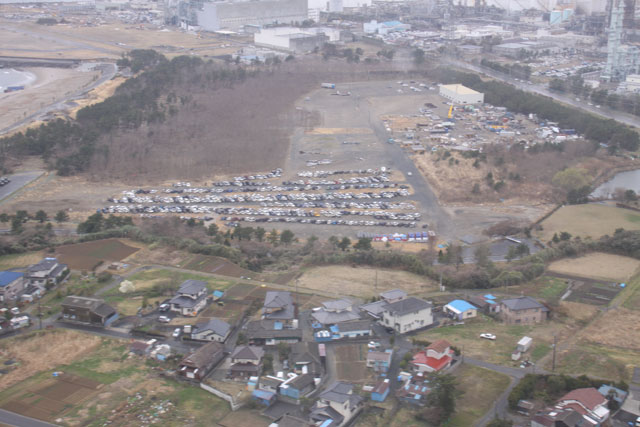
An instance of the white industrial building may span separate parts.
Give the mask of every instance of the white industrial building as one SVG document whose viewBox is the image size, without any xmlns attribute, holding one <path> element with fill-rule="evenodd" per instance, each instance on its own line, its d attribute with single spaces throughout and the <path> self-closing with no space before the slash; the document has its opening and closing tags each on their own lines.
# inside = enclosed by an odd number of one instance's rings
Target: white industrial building
<svg viewBox="0 0 640 427">
<path fill-rule="evenodd" d="M 308 0 L 308 13 L 309 19 L 313 19 L 314 21 L 319 22 L 321 12 L 342 12 L 346 10 L 351 10 L 372 6 L 372 0 Z"/>
<path fill-rule="evenodd" d="M 390 21 L 379 23 L 375 20 L 370 21 L 372 22 L 362 24 L 364 33 L 369 34 L 376 34 L 385 35 L 394 32 L 402 32 L 407 31 L 411 29 L 411 25 L 407 24 L 397 21 Z"/>
<path fill-rule="evenodd" d="M 484 94 L 459 84 L 451 84 L 449 85 L 441 85 L 440 87 L 439 94 L 455 104 L 480 104 L 484 102 Z"/>
<path fill-rule="evenodd" d="M 254 45 L 264 47 L 292 52 L 306 52 L 314 50 L 316 47 L 321 48 L 327 41 L 340 41 L 340 30 L 331 28 L 304 28 L 306 29 L 291 27 L 276 27 L 272 28 L 262 28 L 259 33 L 254 33 Z"/>
<path fill-rule="evenodd" d="M 257 1 L 237 1 L 207 2 L 202 5 L 201 9 L 195 11 L 195 22 L 187 22 L 191 25 L 197 26 L 201 29 L 207 31 L 231 30 L 236 31 L 247 25 L 269 25 L 277 23 L 282 24 L 301 22 L 307 19 L 308 13 L 307 0 L 261 0 Z M 191 21 L 191 13 L 181 14 L 186 16 L 187 20 Z"/>
</svg>

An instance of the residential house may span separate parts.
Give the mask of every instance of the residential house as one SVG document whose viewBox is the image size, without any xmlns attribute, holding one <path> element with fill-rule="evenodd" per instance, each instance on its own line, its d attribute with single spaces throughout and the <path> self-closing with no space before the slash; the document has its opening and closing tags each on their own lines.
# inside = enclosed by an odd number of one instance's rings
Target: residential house
<svg viewBox="0 0 640 427">
<path fill-rule="evenodd" d="M 313 375 L 307 374 L 298 375 L 287 380 L 280 385 L 280 394 L 297 400 L 312 392 L 315 388 L 315 381 Z"/>
<path fill-rule="evenodd" d="M 295 308 L 292 297 L 290 292 L 282 291 L 268 291 L 265 297 L 265 301 L 263 307 L 263 319 L 279 321 L 288 326 L 293 325 L 294 327 L 295 314 Z"/>
<path fill-rule="evenodd" d="M 516 298 L 503 300 L 500 304 L 500 317 L 508 324 L 523 324 L 528 325 L 540 323 L 546 320 L 548 316 L 549 309 L 532 298 L 525 296 Z"/>
<path fill-rule="evenodd" d="M 243 345 L 236 347 L 231 356 L 231 364 L 229 372 L 230 376 L 234 378 L 247 378 L 253 376 L 259 376 L 262 368 L 262 359 L 264 355 L 264 349 L 261 347 Z"/>
<path fill-rule="evenodd" d="M 27 268 L 27 279 L 30 284 L 35 285 L 44 289 L 49 285 L 56 285 L 65 277 L 69 270 L 67 265 L 59 263 L 56 258 L 47 257 L 36 264 L 32 265 Z"/>
<path fill-rule="evenodd" d="M 296 374 L 310 374 L 316 377 L 320 377 L 322 373 L 322 365 L 320 359 L 318 347 L 317 343 L 304 341 L 296 343 L 291 346 L 291 352 L 289 356 L 290 366 Z"/>
<path fill-rule="evenodd" d="M 312 316 L 315 320 L 317 322 L 323 325 L 329 325 L 347 321 L 356 320 L 361 317 L 353 311 L 353 306 L 352 302 L 346 299 L 336 300 L 326 301 L 322 303 L 322 307 L 316 309 L 312 312 Z"/>
<path fill-rule="evenodd" d="M 419 329 L 433 324 L 432 308 L 432 304 L 426 301 L 413 297 L 409 297 L 387 305 L 382 314 L 382 324 L 387 327 L 393 328 L 397 333 L 404 333 Z"/>
<path fill-rule="evenodd" d="M 293 344 L 302 340 L 302 330 L 298 328 L 285 327 L 282 321 L 268 320 L 249 321 L 246 326 L 245 334 L 251 345 L 264 345 L 271 346 L 276 345 L 282 342 L 288 344 Z"/>
<path fill-rule="evenodd" d="M 277 401 L 277 397 L 276 393 L 259 389 L 255 389 L 252 393 L 252 398 L 259 403 L 265 406 L 270 406 Z"/>
<path fill-rule="evenodd" d="M 353 320 L 355 321 L 342 322 L 332 326 L 330 328 L 333 335 L 334 339 L 350 338 L 363 337 L 369 336 L 372 334 L 371 329 L 371 320 Z"/>
<path fill-rule="evenodd" d="M 390 390 L 390 386 L 389 379 L 381 380 L 376 384 L 371 392 L 371 400 L 379 402 L 385 401 L 388 395 Z"/>
<path fill-rule="evenodd" d="M 586 424 L 581 414 L 571 409 L 548 408 L 536 414 L 531 420 L 531 427 L 584 427 L 588 426 L 591 427 L 595 424 Z"/>
<path fill-rule="evenodd" d="M 415 354 L 410 363 L 413 368 L 418 372 L 438 372 L 446 369 L 451 366 L 453 359 L 453 352 L 450 344 L 448 341 L 441 339 L 432 343 L 423 350 Z"/>
<path fill-rule="evenodd" d="M 85 323 L 98 326 L 108 326 L 118 318 L 118 314 L 114 308 L 107 304 L 101 299 L 76 296 L 67 296 L 62 303 L 62 315 L 61 320 L 75 322 Z"/>
<path fill-rule="evenodd" d="M 310 417 L 310 421 L 318 425 L 323 425 L 339 427 L 347 425 L 363 409 L 363 398 L 353 393 L 353 385 L 345 382 L 336 382 L 330 386 L 320 394 L 318 399 L 311 409 Z"/>
<path fill-rule="evenodd" d="M 444 306 L 443 310 L 451 317 L 456 319 L 460 321 L 467 319 L 472 318 L 477 316 L 477 307 L 463 300 L 454 300 Z"/>
<path fill-rule="evenodd" d="M 593 425 L 600 425 L 609 418 L 610 412 L 607 406 L 607 399 L 594 387 L 576 389 L 571 391 L 558 400 L 555 407 L 561 409 L 570 409 L 580 413 L 585 420 Z"/>
<path fill-rule="evenodd" d="M 487 294 L 483 296 L 472 296 L 468 297 L 469 302 L 477 307 L 479 311 L 483 312 L 485 314 L 492 314 L 499 313 L 500 309 L 500 305 L 498 302 L 496 297 L 490 294 Z"/>
<path fill-rule="evenodd" d="M 366 361 L 366 366 L 373 369 L 375 372 L 386 373 L 390 366 L 392 360 L 393 350 L 389 349 L 385 351 L 368 351 Z"/>
<path fill-rule="evenodd" d="M 147 356 L 151 351 L 154 345 L 157 340 L 153 339 L 148 341 L 141 341 L 135 340 L 129 344 L 129 350 L 130 352 L 140 356 Z"/>
<path fill-rule="evenodd" d="M 404 291 L 399 289 L 393 289 L 395 290 L 391 290 L 383 292 L 379 294 L 381 298 L 381 299 L 390 304 L 400 301 L 406 298 L 408 294 Z"/>
<path fill-rule="evenodd" d="M 207 290 L 205 282 L 196 280 L 189 279 L 182 283 L 179 288 L 175 297 L 172 298 L 169 302 L 171 311 L 176 312 L 184 316 L 197 316 L 199 312 L 205 308 L 207 301 Z"/>
<path fill-rule="evenodd" d="M 223 342 L 227 339 L 231 331 L 231 326 L 227 323 L 217 318 L 212 318 L 205 322 L 201 322 L 196 324 L 194 329 L 191 334 L 191 338 L 195 340 Z"/>
<path fill-rule="evenodd" d="M 408 377 L 400 388 L 396 390 L 396 397 L 400 400 L 413 404 L 423 406 L 426 404 L 426 399 L 431 390 L 429 387 L 429 382 L 423 372 L 419 372 L 416 374 Z"/>
<path fill-rule="evenodd" d="M 259 389 L 275 393 L 276 395 L 279 391 L 280 386 L 284 381 L 284 379 L 279 378 L 271 376 L 263 376 L 265 377 L 260 377 L 258 385 L 258 389 Z"/>
<path fill-rule="evenodd" d="M 3 271 L 0 274 L 0 302 L 8 302 L 17 300 L 24 290 L 25 286 L 24 274 L 19 272 Z"/>
<path fill-rule="evenodd" d="M 611 398 L 618 403 L 621 407 L 626 398 L 628 393 L 618 388 L 608 385 L 602 385 L 597 391 L 604 396 L 608 400 Z"/>
<path fill-rule="evenodd" d="M 190 379 L 201 380 L 205 378 L 208 374 L 224 357 L 224 347 L 221 343 L 215 342 L 211 342 L 206 344 L 182 360 L 178 369 L 178 374 Z"/>
<path fill-rule="evenodd" d="M 269 425 L 269 427 L 316 427 L 316 425 L 290 414 L 286 414 L 276 422 Z"/>
<path fill-rule="evenodd" d="M 45 288 L 32 284 L 28 284 L 20 296 L 20 300 L 27 302 L 32 302 L 36 299 L 41 297 L 45 292 Z"/>
</svg>

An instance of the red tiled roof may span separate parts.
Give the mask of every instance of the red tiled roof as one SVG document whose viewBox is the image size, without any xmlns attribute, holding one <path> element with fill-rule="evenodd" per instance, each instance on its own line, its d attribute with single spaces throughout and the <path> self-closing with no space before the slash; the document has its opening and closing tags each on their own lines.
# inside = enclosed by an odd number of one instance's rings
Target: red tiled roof
<svg viewBox="0 0 640 427">
<path fill-rule="evenodd" d="M 452 359 L 450 356 L 446 355 L 439 359 L 431 357 L 426 356 L 425 352 L 420 352 L 413 356 L 411 363 L 414 364 L 419 364 L 426 365 L 433 369 L 433 370 L 438 371 L 442 369 L 449 364 Z"/>
<path fill-rule="evenodd" d="M 452 345 L 446 340 L 442 339 L 436 341 L 432 343 L 427 347 L 426 346 L 426 350 L 433 350 L 439 353 L 443 353 Z"/>
<path fill-rule="evenodd" d="M 573 390 L 568 393 L 559 400 L 559 403 L 562 403 L 563 401 L 574 400 L 579 402 L 583 405 L 590 410 L 594 410 L 597 406 L 605 403 L 606 401 L 605 397 L 596 390 L 596 389 L 592 387 L 590 388 L 582 388 Z"/>
</svg>

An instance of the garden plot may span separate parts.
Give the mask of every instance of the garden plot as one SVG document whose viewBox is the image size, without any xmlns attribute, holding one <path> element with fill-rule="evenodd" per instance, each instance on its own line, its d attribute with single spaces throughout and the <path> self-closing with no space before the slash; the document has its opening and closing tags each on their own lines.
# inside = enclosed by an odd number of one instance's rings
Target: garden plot
<svg viewBox="0 0 640 427">
<path fill-rule="evenodd" d="M 102 263 L 117 261 L 121 261 L 140 249 L 129 246 L 116 239 L 107 239 L 57 247 L 56 255 L 61 262 L 67 264 L 71 269 L 82 270 L 92 270 Z"/>
<path fill-rule="evenodd" d="M 337 379 L 341 381 L 346 381 L 356 383 L 365 383 L 370 380 L 367 370 L 366 363 L 367 350 L 363 344 L 341 344 L 334 347 L 336 363 L 336 371 Z"/>
<path fill-rule="evenodd" d="M 622 289 L 617 282 L 603 282 L 581 278 L 570 279 L 569 282 L 571 293 L 565 300 L 600 306 L 608 305 L 618 294 Z"/>
</svg>

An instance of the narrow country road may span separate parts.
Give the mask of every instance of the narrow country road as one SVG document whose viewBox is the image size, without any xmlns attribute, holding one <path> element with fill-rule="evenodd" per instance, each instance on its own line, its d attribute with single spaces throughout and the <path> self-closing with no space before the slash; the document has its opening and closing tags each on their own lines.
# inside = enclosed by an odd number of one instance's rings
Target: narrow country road
<svg viewBox="0 0 640 427">
<path fill-rule="evenodd" d="M 5 425 L 19 427 L 52 427 L 56 425 L 52 424 L 32 418 L 21 415 L 2 409 L 0 409 L 0 424 Z"/>
</svg>

